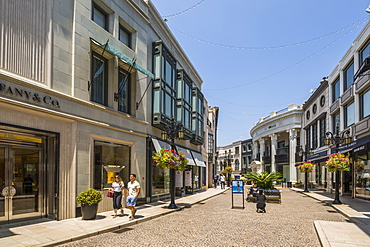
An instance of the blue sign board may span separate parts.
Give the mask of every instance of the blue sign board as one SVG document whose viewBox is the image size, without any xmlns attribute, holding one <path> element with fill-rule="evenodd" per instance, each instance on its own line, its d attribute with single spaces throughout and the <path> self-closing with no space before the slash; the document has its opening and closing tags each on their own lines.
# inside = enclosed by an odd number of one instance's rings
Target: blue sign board
<svg viewBox="0 0 370 247">
<path fill-rule="evenodd" d="M 232 183 L 232 193 L 243 193 L 244 191 L 244 185 L 243 181 L 239 180 L 233 180 Z"/>
</svg>

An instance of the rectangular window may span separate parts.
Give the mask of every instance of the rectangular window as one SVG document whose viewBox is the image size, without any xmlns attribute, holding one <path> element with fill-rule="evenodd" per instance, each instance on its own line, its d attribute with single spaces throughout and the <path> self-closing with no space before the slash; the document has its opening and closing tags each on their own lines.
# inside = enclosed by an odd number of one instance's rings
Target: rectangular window
<svg viewBox="0 0 370 247">
<path fill-rule="evenodd" d="M 360 95 L 360 111 L 361 119 L 362 119 L 370 115 L 370 89 L 368 89 L 368 90 Z"/>
<path fill-rule="evenodd" d="M 340 112 L 336 113 L 338 114 L 333 115 L 333 120 L 332 124 L 333 123 L 332 129 L 333 131 L 331 132 L 335 133 L 338 125 L 339 128 L 340 126 Z"/>
<path fill-rule="evenodd" d="M 239 162 L 237 159 L 235 162 L 235 169 L 236 171 L 240 170 Z"/>
<path fill-rule="evenodd" d="M 363 63 L 365 59 L 370 56 L 370 42 L 361 50 L 360 55 L 361 62 L 360 60 L 360 66 L 362 63 L 362 61 Z"/>
<path fill-rule="evenodd" d="M 332 97 L 333 95 L 333 99 L 332 103 L 333 102 L 339 98 L 340 94 L 340 79 L 338 78 L 332 85 L 333 92 Z"/>
<path fill-rule="evenodd" d="M 355 111 L 354 110 L 354 104 L 352 101 L 352 103 L 344 107 L 344 112 L 345 116 L 344 114 L 345 120 L 345 128 L 346 128 L 351 125 L 354 124 Z"/>
<path fill-rule="evenodd" d="M 325 144 L 324 145 L 324 140 L 326 137 L 326 119 L 324 118 L 320 120 L 320 147 L 324 146 Z"/>
<path fill-rule="evenodd" d="M 131 33 L 125 28 L 121 25 L 120 24 L 119 33 L 119 40 L 128 47 L 131 48 L 132 48 L 131 43 Z"/>
<path fill-rule="evenodd" d="M 153 67 L 155 74 L 155 78 L 156 78 L 153 82 L 153 113 L 158 113 L 162 115 L 160 122 L 164 121 L 163 123 L 172 119 L 177 120 L 175 117 L 175 104 L 176 100 L 175 75 L 176 62 L 175 60 L 162 43 L 156 42 L 153 45 Z M 178 109 L 176 109 L 176 114 L 178 113 Z"/>
<path fill-rule="evenodd" d="M 92 60 L 92 69 L 91 90 L 91 101 L 92 101 L 105 105 L 107 105 L 107 60 L 104 58 L 100 56 L 95 53 L 93 53 Z"/>
<path fill-rule="evenodd" d="M 318 136 L 318 126 L 316 122 L 312 127 L 312 148 L 315 149 L 316 149 L 318 145 L 317 146 Z"/>
<path fill-rule="evenodd" d="M 208 153 L 213 153 L 214 149 L 214 145 L 213 134 L 208 134 Z"/>
<path fill-rule="evenodd" d="M 93 9 L 92 14 L 92 20 L 104 29 L 107 30 L 108 30 L 108 14 L 100 7 L 96 4 L 97 3 L 92 2 Z"/>
<path fill-rule="evenodd" d="M 354 64 L 353 62 L 345 69 L 344 74 L 344 91 L 346 91 L 354 82 Z"/>
<path fill-rule="evenodd" d="M 311 133 L 310 128 L 309 126 L 306 130 L 306 144 L 308 149 L 312 147 L 311 144 Z"/>
<path fill-rule="evenodd" d="M 118 110 L 126 113 L 130 113 L 129 110 L 130 109 L 129 105 L 130 99 L 129 101 L 130 76 L 128 72 L 122 69 L 120 69 L 118 79 L 119 79 L 118 86 L 119 97 L 118 104 Z"/>
<path fill-rule="evenodd" d="M 94 141 L 94 157 L 93 188 L 96 189 L 101 190 L 104 188 L 111 188 L 111 185 L 116 174 L 116 172 L 113 172 L 108 169 L 104 168 L 104 166 L 126 166 L 118 174 L 125 182 L 129 180 L 130 162 L 130 147 L 125 145 L 118 144 L 100 141 Z"/>
</svg>

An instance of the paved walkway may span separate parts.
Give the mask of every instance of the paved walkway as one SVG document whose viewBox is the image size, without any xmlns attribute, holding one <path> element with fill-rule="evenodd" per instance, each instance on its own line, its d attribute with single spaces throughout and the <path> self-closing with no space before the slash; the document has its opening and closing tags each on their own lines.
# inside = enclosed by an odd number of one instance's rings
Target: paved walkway
<svg viewBox="0 0 370 247">
<path fill-rule="evenodd" d="M 321 191 L 315 191 L 305 192 L 301 189 L 295 188 L 291 189 L 302 193 L 307 196 L 326 203 L 345 216 L 353 223 L 348 222 L 348 223 L 328 221 L 315 221 L 314 225 L 322 246 L 325 247 L 347 246 L 345 247 L 365 246 L 370 247 L 370 201 L 356 198 L 352 198 L 348 196 L 340 196 L 340 200 L 343 204 L 332 204 L 334 197 L 334 193 L 329 193 Z"/>
<path fill-rule="evenodd" d="M 26 224 L 13 224 L 9 226 L 4 226 L 0 227 L 0 246 L 22 247 L 27 246 L 53 246 L 59 244 L 65 243 L 91 236 L 124 228 L 142 222 L 159 217 L 163 215 L 177 211 L 203 201 L 224 192 L 225 190 L 211 188 L 206 191 L 176 199 L 177 209 L 166 209 L 170 201 L 160 201 L 155 203 L 145 204 L 137 207 L 138 213 L 137 219 L 129 222 L 127 215 L 129 210 L 125 208 L 125 217 L 118 217 L 114 219 L 114 224 L 112 224 L 112 219 L 113 211 L 98 213 L 96 220 L 82 220 L 81 217 L 59 221 L 55 221 L 46 219 L 31 221 Z"/>
<path fill-rule="evenodd" d="M 210 188 L 207 191 L 176 199 L 176 204 L 180 207 L 177 209 L 169 209 L 165 208 L 170 202 L 164 201 L 142 205 L 138 207 L 138 218 L 133 221 L 128 221 L 128 217 L 118 217 L 114 219 L 114 224 L 112 224 L 112 211 L 99 213 L 96 220 L 88 221 L 84 221 L 79 218 L 58 221 L 54 221 L 45 219 L 36 221 L 31 221 L 26 224 L 16 224 L 0 227 L 0 246 L 52 246 L 107 232 L 126 228 L 138 223 L 159 217 L 166 214 L 174 212 L 198 203 L 224 192 L 224 190 Z M 353 223 L 347 222 L 326 221 L 322 220 L 313 223 L 322 246 L 370 246 L 370 201 L 359 199 L 352 199 L 349 197 L 339 197 L 343 204 L 337 205 L 332 205 L 334 194 L 327 193 L 319 191 L 312 191 L 305 194 L 302 189 L 293 188 L 292 190 L 302 193 L 305 195 L 326 203 L 345 216 Z M 128 211 L 126 208 L 125 212 L 127 215 Z"/>
</svg>

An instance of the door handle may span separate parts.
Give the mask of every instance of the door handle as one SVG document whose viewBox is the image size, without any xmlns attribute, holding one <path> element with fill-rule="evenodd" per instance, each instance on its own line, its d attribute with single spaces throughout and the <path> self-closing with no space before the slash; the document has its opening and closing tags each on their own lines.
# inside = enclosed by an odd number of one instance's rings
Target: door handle
<svg viewBox="0 0 370 247">
<path fill-rule="evenodd" d="M 16 190 L 15 187 L 11 186 L 7 186 L 3 188 L 1 192 L 1 193 L 4 197 L 8 197 L 13 196 L 16 194 Z"/>
</svg>

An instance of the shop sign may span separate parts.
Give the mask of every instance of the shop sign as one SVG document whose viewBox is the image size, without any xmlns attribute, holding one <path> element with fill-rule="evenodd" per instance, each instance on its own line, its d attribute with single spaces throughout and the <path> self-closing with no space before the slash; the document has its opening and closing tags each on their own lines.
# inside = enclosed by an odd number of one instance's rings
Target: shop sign
<svg viewBox="0 0 370 247">
<path fill-rule="evenodd" d="M 312 156 L 308 156 L 308 158 L 309 160 L 316 159 L 320 157 L 324 157 L 327 156 L 327 151 L 322 151 L 324 152 L 316 153 Z"/>
<path fill-rule="evenodd" d="M 359 147 L 358 147 L 353 150 L 353 152 L 358 152 L 362 150 L 365 150 L 366 146 L 367 145 L 363 145 Z"/>
<path fill-rule="evenodd" d="M 31 100 L 37 103 L 41 103 L 55 107 L 60 108 L 60 104 L 59 104 L 58 100 L 55 99 L 48 95 L 42 95 L 36 92 L 33 92 L 25 90 L 19 88 L 6 85 L 7 84 L 0 83 L 0 92 L 4 94 L 22 98 L 24 99 Z"/>
</svg>

